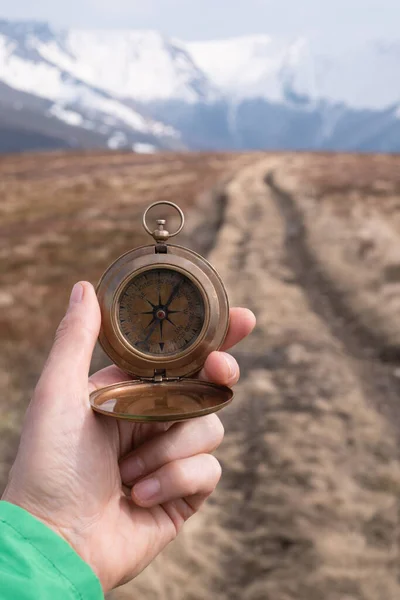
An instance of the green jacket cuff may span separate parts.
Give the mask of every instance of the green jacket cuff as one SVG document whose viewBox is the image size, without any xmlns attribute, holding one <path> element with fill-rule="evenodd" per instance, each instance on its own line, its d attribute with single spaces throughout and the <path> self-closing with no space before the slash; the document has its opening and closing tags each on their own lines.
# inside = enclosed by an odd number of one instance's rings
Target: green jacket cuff
<svg viewBox="0 0 400 600">
<path fill-rule="evenodd" d="M 82 560 L 69 544 L 52 530 L 22 508 L 4 501 L 0 501 L 0 576 L 2 591 L 6 593 L 8 588 L 10 594 L 0 597 L 25 599 L 36 598 L 46 599 L 100 600 L 104 598 L 100 582 L 88 564 Z"/>
</svg>

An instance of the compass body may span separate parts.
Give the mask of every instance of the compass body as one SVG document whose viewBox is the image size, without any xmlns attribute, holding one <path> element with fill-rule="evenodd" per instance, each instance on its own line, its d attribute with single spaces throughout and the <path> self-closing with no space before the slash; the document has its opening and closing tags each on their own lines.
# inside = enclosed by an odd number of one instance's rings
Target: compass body
<svg viewBox="0 0 400 600">
<path fill-rule="evenodd" d="M 114 417 L 136 421 L 163 421 L 187 419 L 217 411 L 231 401 L 233 394 L 229 388 L 203 382 L 191 377 L 200 371 L 210 353 L 220 348 L 226 336 L 229 322 L 229 304 L 224 286 L 217 272 L 203 257 L 187 248 L 166 243 L 171 235 L 164 229 L 165 221 L 158 220 L 158 228 L 151 233 L 146 222 L 147 210 L 144 217 L 145 228 L 154 238 L 155 244 L 134 249 L 120 257 L 106 270 L 97 287 L 97 293 L 102 315 L 102 325 L 99 337 L 100 344 L 113 362 L 136 380 L 104 388 L 91 394 L 92 407 L 97 411 Z M 160 204 L 169 204 L 178 210 L 182 218 L 181 229 L 184 221 L 183 214 L 175 204 L 165 202 L 152 205 L 148 210 Z"/>
</svg>

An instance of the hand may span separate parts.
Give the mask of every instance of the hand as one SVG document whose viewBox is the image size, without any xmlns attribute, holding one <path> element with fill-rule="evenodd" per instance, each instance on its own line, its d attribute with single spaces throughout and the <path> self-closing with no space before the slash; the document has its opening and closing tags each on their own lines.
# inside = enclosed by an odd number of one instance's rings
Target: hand
<svg viewBox="0 0 400 600">
<path fill-rule="evenodd" d="M 135 577 L 176 536 L 184 522 L 197 511 L 219 481 L 221 470 L 218 462 L 210 453 L 218 447 L 223 437 L 223 426 L 215 414 L 182 423 L 168 424 L 133 424 L 94 414 L 89 404 L 89 394 L 92 390 L 130 378 L 115 366 L 109 367 L 88 378 L 90 363 L 100 326 L 100 311 L 93 287 L 86 282 L 74 286 L 68 311 L 58 329 L 53 347 L 27 412 L 19 449 L 3 499 L 24 508 L 63 537 L 93 569 L 99 578 L 105 592 Z M 239 369 L 233 357 L 222 352 L 214 352 L 208 359 L 200 377 L 222 384 L 233 385 L 239 378 Z M 225 346 L 225 350 L 237 343 L 253 329 L 255 322 L 254 314 L 244 309 L 232 309 L 230 327 Z"/>
</svg>

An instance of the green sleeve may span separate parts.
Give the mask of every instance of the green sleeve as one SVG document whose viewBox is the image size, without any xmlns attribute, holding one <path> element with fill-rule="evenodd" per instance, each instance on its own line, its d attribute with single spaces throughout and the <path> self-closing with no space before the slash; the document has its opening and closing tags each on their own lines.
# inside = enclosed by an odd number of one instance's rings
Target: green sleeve
<svg viewBox="0 0 400 600">
<path fill-rule="evenodd" d="M 70 545 L 53 531 L 20 507 L 0 500 L 0 600 L 104 600 L 100 583 L 89 565 L 83 561 Z"/>
</svg>

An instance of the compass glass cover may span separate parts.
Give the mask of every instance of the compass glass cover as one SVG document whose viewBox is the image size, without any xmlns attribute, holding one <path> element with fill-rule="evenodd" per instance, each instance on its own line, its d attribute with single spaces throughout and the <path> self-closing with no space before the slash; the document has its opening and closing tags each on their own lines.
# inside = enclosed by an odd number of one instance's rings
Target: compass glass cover
<svg viewBox="0 0 400 600">
<path fill-rule="evenodd" d="M 137 350 L 144 354 L 164 356 L 172 355 L 186 350 L 196 342 L 202 331 L 205 318 L 205 307 L 203 297 L 199 289 L 190 278 L 176 270 L 164 268 L 155 268 L 145 271 L 132 278 L 123 290 L 119 298 L 118 313 L 119 327 L 126 341 Z"/>
</svg>

